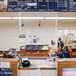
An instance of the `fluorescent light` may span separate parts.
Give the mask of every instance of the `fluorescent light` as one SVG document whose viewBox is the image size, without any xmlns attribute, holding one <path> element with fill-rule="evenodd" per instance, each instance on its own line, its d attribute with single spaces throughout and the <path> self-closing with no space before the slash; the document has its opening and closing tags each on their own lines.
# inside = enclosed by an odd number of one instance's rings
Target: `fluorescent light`
<svg viewBox="0 0 76 76">
<path fill-rule="evenodd" d="M 76 19 L 76 17 L 45 17 L 45 19 Z"/>
<path fill-rule="evenodd" d="M 12 19 L 12 17 L 0 17 L 0 19 Z"/>
<path fill-rule="evenodd" d="M 72 19 L 76 19 L 76 17 L 0 17 L 0 19 L 24 19 L 28 20 L 32 19 L 36 20 L 37 19 L 45 19 L 49 20 L 54 19 L 67 19 L 65 20 Z"/>
<path fill-rule="evenodd" d="M 44 19 L 44 17 L 13 17 L 13 19 L 27 19 L 25 20 L 32 19 Z"/>
</svg>

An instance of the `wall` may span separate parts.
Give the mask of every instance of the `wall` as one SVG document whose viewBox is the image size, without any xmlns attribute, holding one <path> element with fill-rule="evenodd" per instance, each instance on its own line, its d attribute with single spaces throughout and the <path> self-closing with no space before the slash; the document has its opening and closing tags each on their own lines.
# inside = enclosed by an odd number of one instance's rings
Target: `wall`
<svg viewBox="0 0 76 76">
<path fill-rule="evenodd" d="M 18 28 L 18 24 L 17 24 L 12 20 L 4 20 L 6 21 L 0 20 L 0 49 L 3 50 L 8 50 L 10 48 L 14 47 L 18 48 L 19 46 L 19 41 L 18 32 L 19 32 Z"/>
<path fill-rule="evenodd" d="M 51 43 L 51 39 L 52 40 L 56 41 L 56 33 L 55 35 L 56 31 L 55 30 L 56 20 L 45 20 L 47 21 L 43 20 L 25 20 L 21 22 L 24 23 L 24 27 L 22 27 L 22 33 L 24 33 L 26 37 L 25 40 L 27 41 L 24 43 L 20 43 L 19 40 L 19 35 L 18 37 L 19 33 L 19 25 L 17 20 L 5 20 L 7 21 L 0 20 L 0 49 L 8 50 L 9 48 L 14 47 L 16 47 L 19 51 L 19 47 L 22 45 L 24 45 L 28 43 L 28 41 L 29 35 L 34 36 L 35 35 L 39 38 L 41 39 L 39 40 L 38 44 L 50 44 Z M 39 22 L 40 21 L 41 26 L 40 27 L 38 26 Z"/>
<path fill-rule="evenodd" d="M 39 41 L 38 43 L 44 44 L 48 44 L 52 42 L 50 41 L 53 40 L 55 41 L 56 40 L 55 35 L 55 27 L 56 23 L 55 22 L 57 21 L 53 20 L 39 20 L 41 21 L 37 20 L 31 20 L 30 22 L 26 21 L 24 21 L 25 24 L 23 28 L 22 26 L 22 33 L 24 33 L 26 37 L 26 43 L 27 45 L 28 41 L 30 34 L 33 38 L 33 36 L 36 36 L 41 39 Z M 40 21 L 40 26 L 38 26 L 38 25 Z"/>
<path fill-rule="evenodd" d="M 72 29 L 70 30 L 76 30 L 76 20 L 74 18 L 73 20 L 71 19 L 69 20 L 58 20 L 58 29 L 64 30 L 68 29 L 68 30 Z"/>
</svg>

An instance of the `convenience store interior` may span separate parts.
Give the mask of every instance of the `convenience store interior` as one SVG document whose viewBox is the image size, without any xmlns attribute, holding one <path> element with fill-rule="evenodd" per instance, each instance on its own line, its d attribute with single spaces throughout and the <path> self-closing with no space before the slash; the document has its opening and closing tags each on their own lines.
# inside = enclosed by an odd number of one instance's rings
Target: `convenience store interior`
<svg viewBox="0 0 76 76">
<path fill-rule="evenodd" d="M 0 58 L 1 58 L 0 62 L 9 62 L 9 64 L 8 64 L 4 66 L 3 65 L 1 66 L 0 67 L 13 69 L 13 75 L 16 76 L 37 76 L 50 76 L 50 75 L 55 76 L 68 76 L 66 75 L 68 74 L 64 75 L 65 71 L 68 71 L 68 69 L 64 69 L 67 68 L 72 68 L 74 69 L 70 69 L 70 71 L 76 70 L 75 67 L 76 59 L 76 13 L 72 12 L 43 12 L 45 13 L 41 12 L 4 12 L 0 13 Z M 64 46 L 68 46 L 70 50 L 62 53 L 62 51 L 60 47 L 58 47 L 59 37 L 64 42 Z M 12 52 L 13 50 L 14 52 Z M 14 55 L 12 54 L 14 53 Z M 9 66 L 10 63 L 10 67 Z M 63 72 L 63 75 L 62 74 Z"/>
</svg>

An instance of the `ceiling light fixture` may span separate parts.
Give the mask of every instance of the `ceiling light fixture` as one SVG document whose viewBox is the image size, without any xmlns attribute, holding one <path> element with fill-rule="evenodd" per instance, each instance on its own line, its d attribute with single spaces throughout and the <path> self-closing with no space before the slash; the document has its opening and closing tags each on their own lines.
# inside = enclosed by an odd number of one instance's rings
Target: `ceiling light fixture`
<svg viewBox="0 0 76 76">
<path fill-rule="evenodd" d="M 27 19 L 25 20 L 32 19 L 44 19 L 44 17 L 13 17 L 13 19 Z"/>
<path fill-rule="evenodd" d="M 23 19 L 27 20 L 34 19 L 34 20 L 39 19 L 40 20 L 41 19 L 45 19 L 49 20 L 54 19 L 59 19 L 57 20 L 62 19 L 70 20 L 68 19 L 72 20 L 70 19 L 76 19 L 76 17 L 0 17 L 0 21 L 2 18 L 2 20 L 5 19 Z"/>
<path fill-rule="evenodd" d="M 76 17 L 45 17 L 45 19 L 76 19 Z"/>
<path fill-rule="evenodd" d="M 12 17 L 0 17 L 0 19 L 12 19 Z"/>
</svg>

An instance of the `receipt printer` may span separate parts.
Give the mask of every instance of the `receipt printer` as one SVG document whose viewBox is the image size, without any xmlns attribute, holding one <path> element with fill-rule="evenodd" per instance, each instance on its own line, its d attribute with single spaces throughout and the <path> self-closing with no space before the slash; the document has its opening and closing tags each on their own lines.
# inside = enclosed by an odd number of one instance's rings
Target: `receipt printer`
<svg viewBox="0 0 76 76">
<path fill-rule="evenodd" d="M 23 67 L 29 67 L 30 66 L 30 62 L 29 62 L 28 58 L 22 58 L 22 61 L 21 62 Z"/>
</svg>

